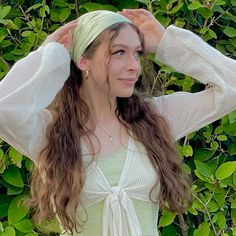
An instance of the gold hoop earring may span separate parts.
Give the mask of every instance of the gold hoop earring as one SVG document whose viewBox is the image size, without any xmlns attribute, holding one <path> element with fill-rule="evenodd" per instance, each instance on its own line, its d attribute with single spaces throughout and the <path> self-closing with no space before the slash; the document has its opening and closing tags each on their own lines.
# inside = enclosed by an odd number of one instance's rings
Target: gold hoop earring
<svg viewBox="0 0 236 236">
<path fill-rule="evenodd" d="M 88 79 L 88 74 L 89 74 L 88 70 L 86 70 L 85 75 L 85 79 L 89 80 Z"/>
</svg>

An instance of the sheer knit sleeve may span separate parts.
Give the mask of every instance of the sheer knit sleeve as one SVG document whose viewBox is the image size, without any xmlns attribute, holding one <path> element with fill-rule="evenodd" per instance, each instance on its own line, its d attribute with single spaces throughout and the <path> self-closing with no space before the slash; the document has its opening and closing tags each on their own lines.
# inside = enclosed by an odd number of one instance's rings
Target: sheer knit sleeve
<svg viewBox="0 0 236 236">
<path fill-rule="evenodd" d="M 0 83 L 0 137 L 22 153 L 35 161 L 36 156 L 42 148 L 45 142 L 45 130 L 50 119 L 50 113 L 46 108 L 53 100 L 57 93 L 62 87 L 69 75 L 70 67 L 70 57 L 68 52 L 62 45 L 53 42 L 46 45 L 31 53 L 26 57 L 18 61 L 12 68 L 6 76 Z"/>
<path fill-rule="evenodd" d="M 204 84 L 208 85 L 206 90 L 197 93 L 177 92 L 170 95 L 166 95 L 152 98 L 151 100 L 162 115 L 167 118 L 171 127 L 175 140 L 179 139 L 191 132 L 197 130 L 218 119 L 236 108 L 236 61 L 226 57 L 210 46 L 199 37 L 191 32 L 174 26 L 170 26 L 166 30 L 160 43 L 156 53 L 156 59 L 165 64 L 172 67 L 177 71 L 190 76 Z"/>
</svg>

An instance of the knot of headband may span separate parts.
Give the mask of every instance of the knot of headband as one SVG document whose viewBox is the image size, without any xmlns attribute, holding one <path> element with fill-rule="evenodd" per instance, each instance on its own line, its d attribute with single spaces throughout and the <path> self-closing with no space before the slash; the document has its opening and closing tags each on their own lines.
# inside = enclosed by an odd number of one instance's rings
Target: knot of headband
<svg viewBox="0 0 236 236">
<path fill-rule="evenodd" d="M 97 36 L 101 33 L 107 28 L 112 25 L 119 22 L 127 22 L 131 23 L 131 21 L 127 18 L 117 13 L 105 10 L 97 10 L 99 11 L 94 11 L 87 13 L 83 15 L 78 18 L 78 23 L 75 29 L 74 30 L 73 37 L 73 41 L 71 51 L 71 57 L 75 63 L 76 63 L 85 51 L 88 46 L 95 40 Z"/>
</svg>

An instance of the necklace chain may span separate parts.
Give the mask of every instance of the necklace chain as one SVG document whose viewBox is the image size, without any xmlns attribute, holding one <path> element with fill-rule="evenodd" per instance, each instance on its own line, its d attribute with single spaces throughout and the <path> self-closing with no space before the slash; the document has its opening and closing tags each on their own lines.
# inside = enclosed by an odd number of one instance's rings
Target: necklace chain
<svg viewBox="0 0 236 236">
<path fill-rule="evenodd" d="M 112 130 L 110 134 L 99 125 L 97 123 L 97 127 L 105 134 L 109 137 L 109 140 L 114 146 L 113 139 L 112 135 L 110 135 L 113 133 L 115 126 L 116 125 L 114 125 Z"/>
</svg>

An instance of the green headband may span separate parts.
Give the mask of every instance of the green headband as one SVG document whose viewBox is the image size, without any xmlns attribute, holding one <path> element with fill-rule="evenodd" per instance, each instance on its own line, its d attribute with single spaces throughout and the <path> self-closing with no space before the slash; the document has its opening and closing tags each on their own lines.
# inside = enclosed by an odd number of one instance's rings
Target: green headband
<svg viewBox="0 0 236 236">
<path fill-rule="evenodd" d="M 87 13 L 83 15 L 78 18 L 78 24 L 74 30 L 73 37 L 73 42 L 71 50 L 71 57 L 75 63 L 76 63 L 81 56 L 82 56 L 86 49 L 95 39 L 95 38 L 107 28 L 112 25 L 119 22 L 127 22 L 131 23 L 131 21 L 127 18 L 117 13 L 105 10 L 97 10 L 99 11 L 94 11 Z"/>
</svg>

